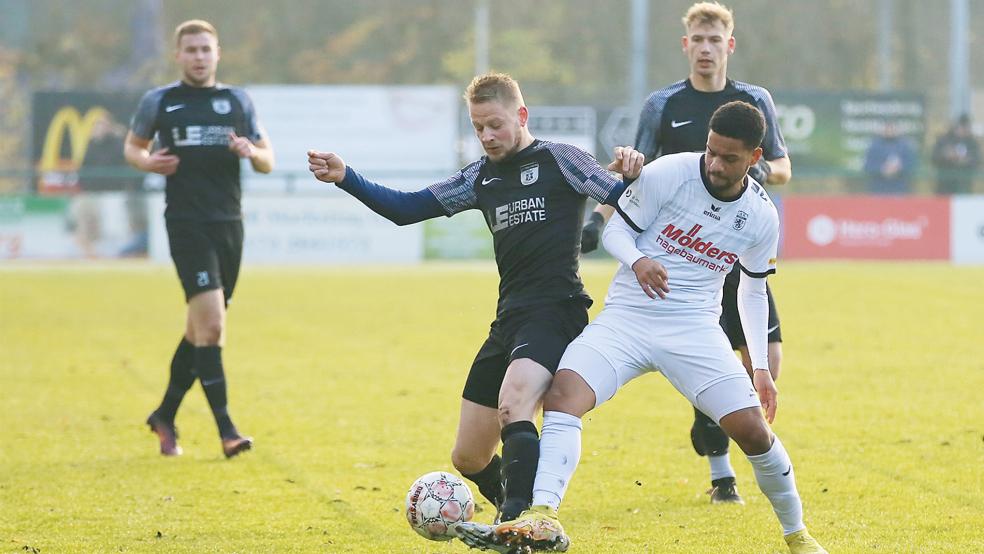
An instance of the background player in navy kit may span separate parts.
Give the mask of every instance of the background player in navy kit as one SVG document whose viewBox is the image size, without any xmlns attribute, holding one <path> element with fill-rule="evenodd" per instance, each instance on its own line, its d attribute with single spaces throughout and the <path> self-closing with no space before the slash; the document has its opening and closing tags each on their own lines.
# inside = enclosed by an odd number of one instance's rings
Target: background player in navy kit
<svg viewBox="0 0 984 554">
<path fill-rule="evenodd" d="M 733 13 L 716 2 L 700 2 L 692 5 L 682 19 L 687 33 L 682 39 L 682 46 L 690 65 L 690 77 L 653 92 L 642 109 L 636 136 L 636 148 L 645 155 L 647 164 L 659 156 L 676 153 L 704 151 L 712 113 L 723 104 L 735 100 L 746 101 L 758 107 L 766 117 L 767 131 L 762 146 L 764 155 L 747 173 L 760 183 L 779 185 L 787 183 L 791 176 L 791 165 L 776 117 L 776 110 L 770 94 L 765 88 L 727 79 L 727 61 L 735 46 Z M 735 485 L 735 474 L 728 456 L 729 439 L 714 421 L 695 408 L 695 421 L 691 430 L 691 439 L 697 454 L 708 457 L 711 469 L 711 502 L 743 503 Z M 751 363 L 737 308 L 738 266 L 724 280 L 721 323 L 734 349 L 739 350 L 746 370 L 752 372 Z M 767 288 L 769 315 L 769 363 L 773 378 L 778 379 L 781 363 L 781 330 L 771 288 Z M 608 206 L 600 206 L 591 215 L 591 221 L 585 226 L 582 237 L 582 251 L 588 252 L 597 247 L 599 233 L 614 210 Z"/>
<path fill-rule="evenodd" d="M 240 435 L 227 411 L 227 393 L 221 354 L 227 305 L 235 287 L 240 267 L 243 237 L 240 176 L 240 159 L 249 159 L 254 170 L 264 173 L 271 172 L 274 160 L 272 148 L 257 121 L 251 100 L 242 89 L 217 84 L 215 75 L 220 53 L 216 30 L 207 21 L 193 20 L 180 24 L 175 31 L 176 60 L 183 73 L 180 81 L 146 92 L 137 109 L 123 148 L 127 161 L 139 170 L 166 175 L 166 221 L 171 253 L 184 290 L 188 307 L 186 330 L 172 360 L 168 385 L 161 404 L 146 421 L 159 438 L 162 455 L 180 455 L 174 418 L 183 397 L 198 376 L 218 426 L 224 454 L 229 458 L 252 447 L 252 439 Z M 150 152 L 155 133 L 162 148 Z"/>
<path fill-rule="evenodd" d="M 310 168 L 317 179 L 335 184 L 399 226 L 480 208 L 493 235 L 494 251 L 500 277 L 498 306 L 489 336 L 475 358 L 464 387 L 457 438 L 452 455 L 453 465 L 466 477 L 475 482 L 483 496 L 500 507 L 503 519 L 516 517 L 530 502 L 538 452 L 538 434 L 533 420 L 565 347 L 587 323 L 587 309 L 591 302 L 578 275 L 579 240 L 585 202 L 588 195 L 600 202 L 616 202 L 625 185 L 606 171 L 590 155 L 570 145 L 535 140 L 526 125 L 529 116 L 518 85 L 508 74 L 491 73 L 475 77 L 465 93 L 471 120 L 486 154 L 448 179 L 416 192 L 398 192 L 365 180 L 335 153 L 308 151 Z M 643 157 L 632 149 L 618 149 L 611 167 L 630 177 L 638 176 Z M 503 443 L 501 460 L 496 454 L 500 437 Z"/>
</svg>

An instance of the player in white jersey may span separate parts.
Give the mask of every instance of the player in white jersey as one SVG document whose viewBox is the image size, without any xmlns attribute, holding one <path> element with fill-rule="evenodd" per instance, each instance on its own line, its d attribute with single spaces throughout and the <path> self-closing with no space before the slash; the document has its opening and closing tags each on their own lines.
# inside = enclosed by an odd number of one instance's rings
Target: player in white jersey
<svg viewBox="0 0 984 554">
<path fill-rule="evenodd" d="M 806 531 L 790 458 L 769 426 L 777 409 L 777 390 L 768 368 L 766 276 L 775 271 L 779 223 L 773 203 L 746 171 L 760 158 L 765 122 L 761 112 L 750 104 L 738 101 L 723 105 L 712 115 L 705 153 L 667 155 L 648 165 L 619 201 L 618 216 L 604 229 L 603 244 L 622 263 L 611 285 L 604 310 L 566 350 L 544 402 L 544 416 L 532 508 L 513 521 L 503 522 L 494 529 L 496 544 L 564 551 L 570 544 L 556 515 L 580 456 L 581 416 L 609 399 L 628 381 L 653 370 L 662 373 L 693 405 L 715 420 L 743 451 L 753 467 L 760 488 L 772 504 L 792 554 L 826 552 Z M 718 322 L 723 280 L 734 264 L 740 264 L 739 307 L 754 371 L 751 383 Z"/>
</svg>

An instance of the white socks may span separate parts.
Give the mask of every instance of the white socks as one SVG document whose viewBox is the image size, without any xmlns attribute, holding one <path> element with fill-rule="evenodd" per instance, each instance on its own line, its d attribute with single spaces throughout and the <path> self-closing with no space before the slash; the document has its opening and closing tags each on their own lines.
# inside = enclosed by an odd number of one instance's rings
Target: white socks
<svg viewBox="0 0 984 554">
<path fill-rule="evenodd" d="M 557 510 L 578 464 L 581 452 L 581 419 L 563 412 L 545 411 L 540 439 L 540 456 L 533 491 L 532 505 L 546 505 Z"/>
<path fill-rule="evenodd" d="M 802 504 L 796 488 L 794 475 L 789 457 L 778 437 L 774 437 L 774 441 L 770 450 L 766 453 L 747 457 L 753 467 L 757 482 L 761 490 L 769 499 L 786 535 L 805 528 L 802 518 Z"/>
<path fill-rule="evenodd" d="M 720 456 L 707 456 L 710 465 L 711 477 L 711 481 L 723 478 L 730 477 L 734 478 L 736 474 L 730 463 L 729 455 L 727 453 Z"/>
</svg>

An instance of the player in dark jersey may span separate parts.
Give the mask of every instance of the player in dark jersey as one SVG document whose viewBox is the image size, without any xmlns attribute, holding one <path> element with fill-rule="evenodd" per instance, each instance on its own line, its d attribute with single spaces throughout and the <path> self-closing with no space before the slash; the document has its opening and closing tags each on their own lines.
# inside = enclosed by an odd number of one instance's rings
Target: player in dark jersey
<svg viewBox="0 0 984 554">
<path fill-rule="evenodd" d="M 682 19 L 688 35 L 682 37 L 682 46 L 690 65 L 690 77 L 653 92 L 646 102 L 640 115 L 635 145 L 646 157 L 647 163 L 659 156 L 681 152 L 697 152 L 705 149 L 711 115 L 720 106 L 735 99 L 745 101 L 759 108 L 766 117 L 767 132 L 762 145 L 763 153 L 758 163 L 749 170 L 749 176 L 762 184 L 784 185 L 791 178 L 791 165 L 777 120 L 775 106 L 769 92 L 764 88 L 726 78 L 728 56 L 734 52 L 733 13 L 716 2 L 700 2 L 691 6 Z M 714 421 L 695 408 L 695 421 L 691 430 L 691 439 L 697 454 L 708 457 L 711 468 L 711 502 L 743 503 L 735 485 L 735 475 L 728 456 L 729 439 Z M 746 369 L 751 372 L 751 364 L 737 308 L 738 266 L 726 278 L 723 291 L 721 324 L 734 349 L 739 350 Z M 781 360 L 781 332 L 773 295 L 770 287 L 767 291 L 769 306 L 769 366 L 774 378 L 778 378 Z M 614 209 L 600 205 L 591 215 L 582 235 L 582 251 L 588 252 L 597 247 L 599 234 Z M 716 218 L 712 203 L 705 213 L 708 218 Z"/>
<path fill-rule="evenodd" d="M 526 126 L 528 115 L 518 84 L 506 74 L 490 73 L 475 77 L 465 93 L 472 123 L 486 155 L 445 180 L 415 192 L 397 192 L 366 180 L 334 153 L 309 151 L 310 169 L 318 180 L 335 184 L 399 226 L 473 209 L 482 210 L 491 233 L 500 280 L 497 310 L 488 338 L 478 351 L 465 383 L 456 442 L 451 461 L 464 476 L 476 483 L 481 494 L 500 509 L 502 519 L 512 519 L 529 506 L 538 453 L 539 437 L 533 420 L 565 347 L 587 324 L 590 301 L 578 274 L 578 251 L 586 196 L 603 203 L 616 202 L 625 185 L 597 164 L 592 156 L 571 145 L 535 140 Z M 611 168 L 631 178 L 639 175 L 643 157 L 632 149 L 618 149 Z M 500 438 L 503 444 L 501 458 L 496 455 Z"/>
<path fill-rule="evenodd" d="M 215 75 L 220 53 L 216 31 L 210 23 L 194 19 L 180 24 L 175 31 L 176 59 L 184 74 L 180 81 L 148 91 L 140 101 L 125 142 L 124 153 L 128 162 L 139 170 L 166 175 L 166 223 L 172 257 L 185 294 L 188 309 L 186 329 L 171 362 L 169 382 L 161 404 L 146 421 L 159 438 L 162 455 L 181 455 L 174 419 L 184 395 L 199 377 L 218 427 L 224 454 L 229 458 L 252 447 L 252 438 L 241 436 L 230 418 L 221 352 L 224 341 L 226 310 L 239 274 L 243 240 L 240 175 L 240 159 L 248 159 L 256 172 L 270 173 L 274 160 L 272 148 L 258 123 L 251 100 L 242 89 L 217 84 Z M 150 151 L 156 134 L 160 149 Z"/>
</svg>

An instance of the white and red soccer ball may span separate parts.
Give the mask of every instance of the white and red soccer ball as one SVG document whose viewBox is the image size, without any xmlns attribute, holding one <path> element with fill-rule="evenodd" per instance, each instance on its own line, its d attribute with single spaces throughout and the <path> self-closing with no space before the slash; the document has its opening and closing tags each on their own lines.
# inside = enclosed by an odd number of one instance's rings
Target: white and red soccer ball
<svg viewBox="0 0 984 554">
<path fill-rule="evenodd" d="M 420 477 L 411 486 L 406 497 L 406 517 L 411 527 L 420 535 L 430 540 L 441 541 L 451 540 L 454 536 L 449 527 L 455 523 L 468 521 L 472 518 L 475 506 L 473 496 L 467 485 L 455 475 L 444 472 L 431 472 Z"/>
</svg>

